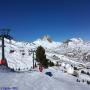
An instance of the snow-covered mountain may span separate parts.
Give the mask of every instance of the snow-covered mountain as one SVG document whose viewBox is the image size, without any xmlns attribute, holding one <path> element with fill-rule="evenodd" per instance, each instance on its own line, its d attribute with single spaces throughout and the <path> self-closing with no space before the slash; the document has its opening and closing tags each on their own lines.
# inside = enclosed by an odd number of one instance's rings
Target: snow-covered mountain
<svg viewBox="0 0 90 90">
<path fill-rule="evenodd" d="M 48 35 L 46 35 L 42 37 L 41 40 L 45 41 L 52 42 L 52 40 L 50 36 Z"/>
<path fill-rule="evenodd" d="M 73 39 L 68 39 L 65 41 L 63 42 L 69 45 L 73 45 L 82 44 L 85 42 L 80 38 L 71 38 Z"/>
<path fill-rule="evenodd" d="M 40 46 L 40 45 L 44 47 L 45 48 L 50 49 L 57 48 L 62 44 L 60 42 L 56 42 L 51 39 L 48 35 L 46 35 L 42 38 L 38 39 L 37 40 L 33 42 L 36 46 Z"/>
<path fill-rule="evenodd" d="M 47 35 L 42 38 L 38 39 L 35 41 L 30 43 L 26 42 L 21 42 L 13 40 L 9 41 L 10 40 L 5 39 L 5 54 L 9 67 L 17 69 L 18 68 L 27 69 L 31 68 L 32 64 L 32 52 L 29 51 L 34 50 L 36 50 L 39 45 L 40 47 L 40 45 L 44 47 L 46 51 L 46 55 L 48 59 L 49 59 L 55 63 L 58 61 L 59 62 L 66 61 L 64 62 L 75 63 L 73 64 L 81 62 L 79 63 L 81 63 L 85 62 L 83 63 L 85 64 L 89 63 L 90 59 L 90 42 L 83 41 L 83 40 L 79 38 L 75 38 L 69 39 L 63 42 L 56 42 L 51 39 L 48 35 Z M 0 49 L 0 60 L 1 58 L 1 47 Z M 1 44 L 1 39 L 0 41 L 0 46 Z M 11 52 L 12 51 L 14 52 Z"/>
<path fill-rule="evenodd" d="M 4 88 L 8 87 L 11 89 L 28 90 L 51 90 L 49 89 L 56 90 L 61 90 L 59 89 L 66 90 L 71 90 L 69 89 L 78 90 L 85 90 L 85 89 L 89 90 L 90 88 L 89 84 L 87 83 L 90 83 L 90 42 L 83 41 L 83 40 L 79 38 L 75 38 L 69 39 L 63 42 L 56 42 L 51 39 L 47 36 L 44 36 L 44 38 L 37 39 L 36 41 L 30 43 L 26 42 L 21 42 L 13 40 L 9 41 L 8 39 L 5 39 L 5 56 L 8 63 L 8 66 L 13 69 L 18 71 L 20 68 L 20 71 L 27 71 L 29 72 L 19 73 L 15 72 L 13 73 L 10 71 L 9 71 L 7 67 L 5 68 L 1 66 L 0 69 L 0 88 Z M 33 64 L 33 55 L 31 51 L 34 50 L 36 50 L 39 45 L 40 47 L 40 45 L 44 47 L 46 51 L 46 54 L 47 58 L 55 63 L 57 63 L 58 62 L 60 66 L 49 67 L 48 69 L 44 69 L 42 73 L 40 72 L 39 71 L 38 67 L 34 69 L 30 70 Z M 47 72 L 51 72 L 53 76 L 51 77 L 47 76 L 46 73 Z M 0 48 L 0 60 L 1 58 L 1 52 L 2 54 L 1 47 Z M 0 39 L 0 45 L 2 44 Z M 77 70 L 74 69 L 76 66 Z M 83 71 L 85 73 L 80 73 Z M 74 75 L 77 75 L 75 78 Z"/>
</svg>

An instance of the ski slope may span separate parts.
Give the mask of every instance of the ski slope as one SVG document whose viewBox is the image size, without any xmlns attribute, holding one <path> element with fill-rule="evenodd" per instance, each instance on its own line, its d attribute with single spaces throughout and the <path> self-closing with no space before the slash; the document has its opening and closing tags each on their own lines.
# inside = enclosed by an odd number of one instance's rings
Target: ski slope
<svg viewBox="0 0 90 90">
<path fill-rule="evenodd" d="M 67 40 L 63 42 L 56 42 L 52 40 L 47 36 L 43 36 L 45 37 L 41 39 L 37 39 L 36 41 L 30 43 L 28 42 L 21 42 L 13 40 L 9 41 L 8 39 L 5 39 L 5 56 L 7 60 L 9 68 L 10 67 L 16 69 L 20 68 L 22 69 L 29 68 L 29 70 L 32 66 L 32 53 L 28 51 L 36 50 L 39 45 L 40 47 L 40 45 L 44 47 L 46 51 L 46 57 L 55 63 L 60 62 L 65 62 L 69 63 L 74 64 L 76 65 L 81 63 L 82 64 L 87 65 L 90 60 L 90 42 L 83 41 L 82 39 L 78 38 L 74 38 Z M 1 53 L 1 46 L 0 49 L 0 60 L 2 56 L 1 55 L 2 51 Z M 10 53 L 10 50 L 14 50 L 14 52 L 12 53 Z M 1 39 L 0 41 L 0 46 L 1 44 Z M 21 55 L 24 53 L 26 55 Z M 57 57 L 52 57 L 55 56 Z"/>
<path fill-rule="evenodd" d="M 14 87 L 18 88 L 15 90 L 90 90 L 90 86 L 81 84 L 76 82 L 76 78 L 61 72 L 56 70 L 52 68 L 47 70 L 46 70 L 42 73 L 41 73 L 37 71 L 33 71 L 22 73 L 13 73 L 9 72 L 7 73 L 3 72 L 5 73 L 0 73 L 0 88 L 7 87 L 11 88 L 11 90 L 12 90 L 13 86 Z M 53 77 L 50 77 L 46 75 L 45 74 L 46 71 L 51 71 L 53 73 Z"/>
<path fill-rule="evenodd" d="M 20 68 L 23 69 L 29 68 L 29 70 L 32 66 L 32 53 L 31 53 L 28 51 L 35 50 L 36 50 L 39 45 L 40 47 L 40 45 L 44 47 L 46 51 L 46 55 L 48 59 L 49 59 L 55 63 L 58 61 L 59 62 L 63 62 L 61 61 L 77 65 L 79 62 L 79 64 L 81 63 L 87 65 L 88 63 L 87 61 L 89 61 L 89 58 L 88 59 L 86 62 L 87 56 L 88 57 L 90 57 L 90 43 L 88 42 L 86 42 L 79 38 L 77 39 L 78 38 L 74 38 L 64 41 L 66 42 L 61 43 L 63 42 L 56 42 L 52 40 L 49 40 L 51 39 L 47 36 L 43 36 L 45 37 L 41 39 L 37 39 L 36 41 L 30 43 L 26 42 L 21 42 L 13 40 L 9 41 L 8 39 L 5 39 L 5 56 L 7 60 L 9 68 L 10 67 L 16 69 Z M 0 60 L 2 56 L 1 55 L 2 51 L 1 53 L 1 46 L 0 49 Z M 14 52 L 12 53 L 10 53 L 10 50 L 14 50 Z M 0 46 L 1 44 L 1 39 L 0 41 Z M 21 55 L 24 53 L 26 55 Z M 57 56 L 55 57 L 52 56 Z"/>
<path fill-rule="evenodd" d="M 33 63 L 32 59 L 33 61 L 32 56 L 32 52 L 29 56 L 28 50 L 31 50 L 31 48 L 27 47 L 29 46 L 25 47 L 26 42 L 25 44 L 21 42 L 17 42 L 12 40 L 10 41 L 6 39 L 5 40 L 5 57 L 8 63 L 8 65 L 10 68 L 17 69 L 19 68 L 22 69 L 22 70 L 28 68 L 26 69 L 30 69 L 32 66 L 33 64 L 32 61 Z M 0 50 L 0 60 L 2 56 L 1 55 L 2 51 L 1 53 L 1 47 Z M 13 50 L 15 52 L 10 53 L 10 50 Z M 26 55 L 21 55 L 24 54 Z"/>
<path fill-rule="evenodd" d="M 13 40 L 9 41 L 10 40 L 5 39 L 5 56 L 9 67 L 14 69 L 15 70 L 19 69 L 19 67 L 21 71 L 26 71 L 24 72 L 15 72 L 13 73 L 9 71 L 2 72 L 4 71 L 0 70 L 0 88 L 8 87 L 12 89 L 12 88 L 16 87 L 17 89 L 18 90 L 88 90 L 90 89 L 90 85 L 87 85 L 85 81 L 85 83 L 80 83 L 76 82 L 77 78 L 69 74 L 73 73 L 73 67 L 75 66 L 79 67 L 80 63 L 82 66 L 85 65 L 83 68 L 87 70 L 87 66 L 90 67 L 90 63 L 88 61 L 84 61 L 83 63 L 83 59 L 84 53 L 86 56 L 90 54 L 90 43 L 88 42 L 84 42 L 84 41 L 80 39 L 76 39 L 74 38 L 70 40 L 69 41 L 68 43 L 64 42 L 64 43 L 52 41 L 53 42 L 49 42 L 47 38 L 45 36 L 44 39 L 38 39 L 35 41 L 30 43 L 26 42 L 21 42 Z M 46 57 L 52 61 L 56 64 L 57 60 L 61 65 L 61 70 L 59 67 L 58 69 L 53 67 L 54 68 L 45 69 L 41 74 L 38 69 L 30 71 L 31 66 L 32 68 L 33 62 L 33 58 L 32 52 L 30 52 L 28 51 L 36 50 L 39 45 L 40 47 L 40 45 L 44 47 L 46 51 Z M 82 80 L 83 79 L 85 79 L 87 82 L 87 79 L 90 80 L 90 76 L 85 75 L 81 74 L 78 78 Z M 53 76 L 54 77 L 50 77 L 46 75 L 45 76 L 45 71 L 46 72 L 48 71 L 52 72 Z M 1 55 L 1 46 L 0 49 L 0 60 L 2 56 Z M 10 53 L 10 50 L 14 50 L 14 52 Z M 1 39 L 0 41 L 0 46 L 1 44 Z M 25 53 L 24 54 L 24 55 L 21 54 Z M 68 73 L 63 73 L 66 72 Z M 71 66 L 72 64 L 72 68 Z M 69 69 L 68 67 L 69 65 Z M 81 66 L 80 68 L 82 68 Z M 1 67 L 0 69 L 2 69 Z M 80 74 L 80 71 L 79 72 Z"/>
</svg>

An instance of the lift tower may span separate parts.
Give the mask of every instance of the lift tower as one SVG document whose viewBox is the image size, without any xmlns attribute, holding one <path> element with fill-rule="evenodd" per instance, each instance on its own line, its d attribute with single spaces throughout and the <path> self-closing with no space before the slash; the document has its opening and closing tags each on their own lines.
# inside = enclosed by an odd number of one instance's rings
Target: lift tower
<svg viewBox="0 0 90 90">
<path fill-rule="evenodd" d="M 10 40 L 13 39 L 10 35 L 10 29 L 0 29 L 0 38 L 2 42 L 2 46 L 1 44 L 2 50 L 2 58 L 0 62 L 0 65 L 3 65 L 8 66 L 5 56 L 5 47 L 4 38 L 6 38 Z"/>
</svg>

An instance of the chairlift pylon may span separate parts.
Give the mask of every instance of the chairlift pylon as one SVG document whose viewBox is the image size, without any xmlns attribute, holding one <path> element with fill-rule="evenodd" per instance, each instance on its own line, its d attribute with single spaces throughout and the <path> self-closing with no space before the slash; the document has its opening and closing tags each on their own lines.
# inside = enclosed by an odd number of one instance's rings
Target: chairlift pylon
<svg viewBox="0 0 90 90">
<path fill-rule="evenodd" d="M 8 66 L 5 56 L 5 45 L 4 38 L 6 38 L 10 40 L 13 38 L 9 35 L 10 29 L 0 29 L 0 35 L 2 42 L 2 58 L 0 62 L 1 62 L 0 65 L 4 65 L 8 67 Z"/>
</svg>

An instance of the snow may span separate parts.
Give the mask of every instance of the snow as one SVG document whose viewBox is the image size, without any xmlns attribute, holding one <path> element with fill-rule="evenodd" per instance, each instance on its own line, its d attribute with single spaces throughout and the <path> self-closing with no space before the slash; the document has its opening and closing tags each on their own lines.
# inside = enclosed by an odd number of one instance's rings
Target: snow
<svg viewBox="0 0 90 90">
<path fill-rule="evenodd" d="M 34 43 L 38 46 L 40 46 L 40 45 L 44 47 L 45 48 L 49 48 L 50 49 L 59 47 L 61 44 L 60 42 L 53 42 L 55 41 L 50 42 L 44 39 L 45 40 L 38 39 L 37 40 L 32 43 Z"/>
<path fill-rule="evenodd" d="M 62 71 L 56 70 L 54 68 L 50 68 L 46 70 L 42 73 L 36 71 L 32 71 L 21 73 L 10 73 L 12 72 L 4 73 L 0 73 L 0 88 L 3 87 L 11 87 L 9 88 L 17 87 L 18 89 L 19 90 L 73 90 L 71 89 L 76 90 L 89 90 L 90 88 L 90 86 L 86 85 L 83 85 L 76 82 L 76 78 L 73 77 L 67 74 L 60 72 Z M 50 77 L 44 74 L 45 72 L 49 71 L 53 73 L 53 77 Z"/>
<path fill-rule="evenodd" d="M 32 50 L 36 50 L 39 45 L 40 47 L 40 45 L 44 47 L 46 51 L 46 57 L 55 63 L 58 61 L 61 61 L 71 63 L 73 64 L 82 63 L 85 65 L 89 62 L 84 63 L 86 62 L 83 63 L 83 60 L 86 61 L 82 58 L 84 58 L 84 53 L 87 56 L 90 52 L 90 45 L 89 41 L 88 43 L 84 41 L 80 38 L 73 38 L 69 40 L 73 41 L 69 43 L 67 47 L 64 47 L 65 43 L 57 42 L 56 42 L 52 40 L 52 42 L 49 42 L 48 39 L 50 37 L 46 36 L 42 39 L 38 39 L 35 41 L 31 43 L 25 42 L 21 42 L 12 40 L 10 41 L 6 39 L 5 40 L 5 45 L 6 45 L 5 49 L 5 53 L 9 66 L 10 67 L 14 68 L 18 67 L 16 68 L 22 68 L 23 70 L 24 66 L 26 68 L 31 68 L 32 66 L 32 52 L 30 56 L 28 51 Z M 15 50 L 15 52 L 11 54 L 10 53 L 9 54 L 10 50 Z M 19 51 L 22 50 L 24 50 L 25 55 L 23 57 L 22 52 Z M 0 53 L 3 53 L 1 51 L 0 49 Z M 57 57 L 52 57 L 55 55 Z M 1 54 L 0 55 L 0 60 L 1 58 Z M 1 45 L 1 40 L 0 43 Z M 29 65 L 27 64 L 30 63 Z"/>
<path fill-rule="evenodd" d="M 67 73 L 72 74 L 74 74 L 74 69 L 72 67 L 68 67 L 67 69 Z"/>
<path fill-rule="evenodd" d="M 80 38 L 73 38 L 69 40 L 73 41 L 71 42 L 82 43 L 83 43 L 83 40 Z"/>
<path fill-rule="evenodd" d="M 25 71 L 23 72 L 13 72 L 15 73 L 9 72 L 2 72 L 0 69 L 0 88 L 3 87 L 11 87 L 9 88 L 17 87 L 18 89 L 19 90 L 89 90 L 90 88 L 90 86 L 86 84 L 84 85 L 80 83 L 76 82 L 77 78 L 77 77 L 70 75 L 74 73 L 74 66 L 78 67 L 81 65 L 82 65 L 81 68 L 85 68 L 88 66 L 90 66 L 90 62 L 84 61 L 83 62 L 83 57 L 84 55 L 88 55 L 90 52 L 90 43 L 85 42 L 81 39 L 77 39 L 75 38 L 71 39 L 72 41 L 71 43 L 70 41 L 68 45 L 64 43 L 52 41 L 53 42 L 49 42 L 47 39 L 47 37 L 44 37 L 44 39 L 38 39 L 32 43 L 22 42 L 11 40 L 11 43 L 9 40 L 5 39 L 5 56 L 9 67 L 14 69 L 16 70 L 20 68 L 21 71 Z M 36 50 L 39 45 L 43 46 L 45 48 L 46 52 L 46 57 L 52 61 L 56 64 L 57 60 L 61 66 L 62 67 L 55 67 L 47 69 L 45 69 L 41 74 L 37 69 L 30 71 L 31 68 L 33 64 L 33 58 L 32 52 L 31 52 L 30 56 L 28 51 L 35 50 Z M 90 76 L 85 75 L 81 74 L 80 73 L 79 79 L 86 79 L 90 80 Z M 46 72 L 48 71 L 52 72 L 53 76 L 54 77 L 50 77 L 46 75 L 45 76 L 45 71 Z M 0 60 L 1 58 L 1 48 L 0 46 Z M 10 50 L 16 50 L 12 53 L 10 53 Z M 22 53 L 25 53 L 25 55 L 22 55 Z M 0 44 L 1 46 L 1 42 L 0 40 Z M 71 66 L 72 64 L 73 66 L 73 67 Z M 21 52 L 22 51 L 24 52 Z"/>
</svg>

